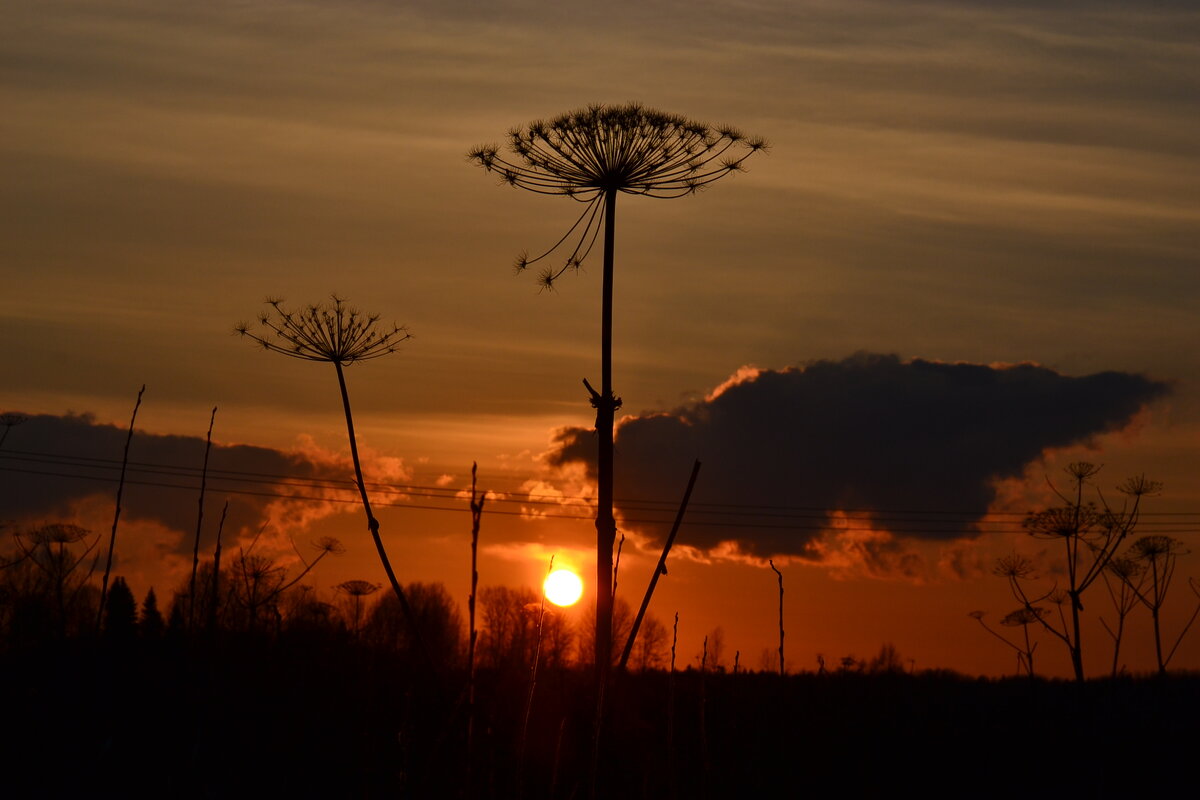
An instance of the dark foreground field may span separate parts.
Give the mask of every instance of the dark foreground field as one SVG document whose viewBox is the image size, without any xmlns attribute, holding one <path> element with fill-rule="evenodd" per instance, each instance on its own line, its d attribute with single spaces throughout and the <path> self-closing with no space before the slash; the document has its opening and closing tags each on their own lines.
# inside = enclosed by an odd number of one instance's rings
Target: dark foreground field
<svg viewBox="0 0 1200 800">
<path fill-rule="evenodd" d="M 523 722 L 529 683 L 527 670 L 480 673 L 475 750 L 468 762 L 462 674 L 413 670 L 401 655 L 285 637 L 274 641 L 228 639 L 219 643 L 135 642 L 125 646 L 75 641 L 5 652 L 0 658 L 8 743 L 1 752 L 7 796 L 586 798 L 591 708 L 585 671 L 542 670 L 521 758 Z M 1044 797 L 1193 796 L 1197 782 L 1193 760 L 1200 751 L 1200 679 L 1195 675 L 1086 683 L 975 680 L 944 673 L 859 675 L 712 674 L 693 672 L 631 674 L 614 686 L 602 755 L 601 796 L 618 798 L 871 797 L 914 794 L 919 797 Z"/>
</svg>

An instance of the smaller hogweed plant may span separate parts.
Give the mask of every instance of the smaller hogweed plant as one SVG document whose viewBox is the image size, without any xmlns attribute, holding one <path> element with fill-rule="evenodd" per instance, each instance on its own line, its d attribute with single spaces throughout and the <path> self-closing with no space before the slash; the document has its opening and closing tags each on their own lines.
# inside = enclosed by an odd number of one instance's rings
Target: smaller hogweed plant
<svg viewBox="0 0 1200 800">
<path fill-rule="evenodd" d="M 402 588 L 396 577 L 379 533 L 379 523 L 372 511 L 362 472 L 344 369 L 355 363 L 379 358 L 396 352 L 398 345 L 412 337 L 405 327 L 380 325 L 380 316 L 364 314 L 335 295 L 331 303 L 306 306 L 296 310 L 287 310 L 280 299 L 267 299 L 267 309 L 259 315 L 259 328 L 253 330 L 249 323 L 240 323 L 235 329 L 237 333 L 256 342 L 266 350 L 301 360 L 332 363 L 337 375 L 345 417 L 356 482 L 367 519 L 369 529 L 385 572 L 410 626 L 414 623 L 413 615 Z"/>
<path fill-rule="evenodd" d="M 1048 590 L 1036 595 L 1030 585 L 1035 577 L 1032 561 L 1016 554 L 998 560 L 993 573 L 1006 580 L 1013 596 L 1032 617 L 1028 624 L 1035 622 L 1043 630 L 1061 642 L 1068 651 L 1076 681 L 1084 681 L 1081 615 L 1084 609 L 1082 596 L 1098 580 L 1107 580 L 1109 565 L 1117 555 L 1118 548 L 1134 533 L 1140 521 L 1142 499 L 1157 493 L 1162 485 L 1141 476 L 1130 477 L 1115 488 L 1126 497 L 1120 508 L 1110 504 L 1093 482 L 1101 467 L 1087 462 L 1074 462 L 1064 469 L 1072 480 L 1072 488 L 1062 491 L 1050 484 L 1063 505 L 1029 513 L 1023 523 L 1026 532 L 1034 538 L 1051 542 L 1061 549 L 1063 587 L 1056 581 Z M 1044 601 L 1056 606 L 1058 611 L 1050 614 L 1042 613 L 1037 604 Z M 1086 495 L 1094 492 L 1097 500 L 1086 500 Z"/>
</svg>

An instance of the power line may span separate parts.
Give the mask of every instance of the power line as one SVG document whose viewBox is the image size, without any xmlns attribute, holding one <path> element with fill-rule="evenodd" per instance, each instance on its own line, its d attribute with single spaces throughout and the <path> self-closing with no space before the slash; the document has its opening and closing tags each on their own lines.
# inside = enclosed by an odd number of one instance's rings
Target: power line
<svg viewBox="0 0 1200 800">
<path fill-rule="evenodd" d="M 766 504 L 695 502 L 688 506 L 692 509 L 749 509 L 749 512 L 712 510 L 711 514 L 741 514 L 757 516 L 802 516 L 806 514 L 824 518 L 832 511 L 845 514 L 866 514 L 879 521 L 881 514 L 958 516 L 974 520 L 980 512 L 971 510 L 862 508 L 858 509 Z M 222 470 L 209 467 L 209 479 L 225 478 L 245 482 L 355 491 L 357 487 L 351 478 L 346 479 L 236 470 Z M 118 469 L 121 460 L 11 450 L 0 452 L 0 458 L 101 469 L 107 468 Z M 370 491 L 457 500 L 463 498 L 463 490 L 437 486 L 367 481 Z M 552 505 L 562 505 L 564 500 L 592 503 L 594 498 L 586 495 L 540 494 L 498 490 L 489 490 L 491 502 Z M 131 471 L 200 479 L 201 468 L 153 462 L 128 461 Z M 674 511 L 678 501 L 642 498 L 616 497 L 616 501 L 624 506 L 648 510 L 665 509 Z M 1144 517 L 1200 517 L 1200 512 L 1164 512 L 1144 511 L 1139 514 Z M 1027 512 L 990 512 L 988 516 L 1026 518 Z M 771 511 L 789 512 L 785 514 L 772 514 Z"/>
<path fill-rule="evenodd" d="M 929 512 L 835 511 L 849 515 L 849 522 L 871 523 L 863 526 L 841 523 L 829 512 L 800 507 L 721 504 L 699 504 L 689 509 L 689 526 L 806 531 L 840 530 L 849 531 L 872 531 L 882 527 L 894 533 L 918 535 L 961 534 L 972 528 L 979 533 L 1022 533 L 1024 528 L 1005 519 L 997 520 L 966 512 L 941 512 L 958 515 L 963 519 L 928 519 L 881 516 L 887 513 L 935 513 Z M 214 492 L 298 501 L 358 504 L 358 498 L 238 488 L 238 484 L 259 484 L 352 494 L 355 488 L 353 481 L 226 470 L 209 470 Z M 489 509 L 494 515 L 589 521 L 593 519 L 586 497 L 562 498 L 583 501 L 584 514 L 563 513 L 561 499 L 551 495 L 534 495 L 552 500 L 494 498 L 494 502 L 503 502 L 521 506 L 520 510 Z M 116 460 L 11 451 L 0 454 L 0 458 L 63 467 L 72 467 L 104 471 L 115 468 Z M 1200 515 L 1193 512 L 1147 512 L 1145 516 L 1188 517 L 1192 519 L 1157 519 L 1139 524 L 1139 530 L 1148 533 L 1200 534 Z M 464 500 L 459 490 L 417 485 L 372 483 L 375 493 L 457 502 Z M 657 507 L 639 507 L 636 502 L 618 502 L 626 512 L 625 524 L 669 524 L 670 518 L 637 517 L 629 514 L 673 511 L 672 501 L 653 501 Z M 139 461 L 131 473 L 172 478 L 198 478 L 201 470 Z M 119 478 L 102 474 L 86 474 L 0 465 L 0 471 L 113 483 Z M 382 507 L 461 513 L 465 508 L 381 500 L 375 502 Z M 195 491 L 196 485 L 140 478 L 126 479 L 127 484 L 160 488 Z M 804 513 L 775 513 L 771 511 L 719 511 L 710 508 L 793 509 Z M 526 505 L 553 505 L 560 511 L 529 513 Z M 754 521 L 791 519 L 791 523 Z M 712 519 L 715 515 L 734 519 Z M 1025 515 L 1008 512 L 1008 517 Z"/>
</svg>

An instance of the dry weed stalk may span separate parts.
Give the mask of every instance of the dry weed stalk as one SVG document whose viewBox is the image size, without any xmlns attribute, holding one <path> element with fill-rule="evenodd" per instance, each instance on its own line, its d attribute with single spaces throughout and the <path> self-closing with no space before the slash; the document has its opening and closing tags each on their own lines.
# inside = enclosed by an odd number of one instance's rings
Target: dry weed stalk
<svg viewBox="0 0 1200 800">
<path fill-rule="evenodd" d="M 473 772 L 474 738 L 476 688 L 475 677 L 475 655 L 478 633 L 476 626 L 476 604 L 478 581 L 477 556 L 481 519 L 487 492 L 477 495 L 477 462 L 473 462 L 470 507 L 472 519 L 471 542 L 471 566 L 470 591 L 468 599 L 469 629 L 467 667 L 467 701 L 468 705 L 466 754 L 467 758 L 466 775 L 467 793 L 471 792 Z"/>
<path fill-rule="evenodd" d="M 109 580 L 110 576 L 119 520 L 122 508 L 122 499 L 129 454 L 130 445 L 133 435 L 136 418 L 146 386 L 143 384 L 138 393 L 132 415 L 123 453 L 122 464 L 116 497 L 114 516 L 103 576 L 99 608 L 96 623 L 96 631 L 100 630 L 107 599 Z"/>
<path fill-rule="evenodd" d="M 666 561 L 674 542 L 686 511 L 701 465 L 700 461 L 696 460 L 671 530 L 664 544 L 663 550 L 653 573 L 620 658 L 618 669 L 624 672 L 658 581 L 659 577 L 667 574 Z"/>
<path fill-rule="evenodd" d="M 517 776 L 517 797 L 522 796 L 525 756 L 529 723 L 537 684 L 538 670 L 540 662 L 543 628 L 546 606 L 546 596 L 544 582 L 540 597 L 534 655 L 530 671 L 529 689 L 527 694 L 518 753 Z M 552 555 L 549 561 L 547 572 L 547 577 L 553 572 L 554 556 Z"/>
<path fill-rule="evenodd" d="M 189 590 L 188 625 L 189 630 L 195 625 L 195 618 L 196 578 L 199 565 L 199 547 L 204 511 L 204 504 L 206 489 L 207 472 L 212 440 L 212 433 L 215 422 L 216 406 L 212 410 L 206 440 L 202 469 L 196 528 L 194 539 L 193 559 Z"/>
<path fill-rule="evenodd" d="M 782 676 L 786 675 L 784 655 L 784 594 L 783 577 L 781 571 L 775 567 L 773 560 L 769 560 L 769 567 L 774 571 L 777 576 L 778 583 L 779 605 L 778 617 L 779 639 L 778 656 L 779 654 L 779 674 Z"/>
<path fill-rule="evenodd" d="M 219 612 L 219 599 L 220 567 L 222 548 L 222 539 L 223 529 L 226 519 L 230 500 L 226 499 L 218 525 L 214 550 L 213 570 L 208 623 L 208 629 L 211 634 L 216 628 Z"/>
</svg>

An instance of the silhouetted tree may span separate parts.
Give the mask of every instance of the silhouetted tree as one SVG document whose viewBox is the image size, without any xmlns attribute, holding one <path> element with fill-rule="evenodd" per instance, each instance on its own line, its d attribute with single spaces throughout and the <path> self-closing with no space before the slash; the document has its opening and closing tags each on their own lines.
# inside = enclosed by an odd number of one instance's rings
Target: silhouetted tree
<svg viewBox="0 0 1200 800">
<path fill-rule="evenodd" d="M 173 641 L 178 641 L 186 635 L 186 618 L 184 607 L 186 600 L 186 594 L 176 593 L 172 600 L 171 609 L 168 617 L 166 631 L 166 639 Z"/>
<path fill-rule="evenodd" d="M 478 655 L 481 666 L 499 669 L 527 669 L 532 666 L 537 646 L 537 624 L 541 606 L 539 594 L 526 586 L 516 589 L 502 586 L 482 588 L 479 593 L 479 605 L 483 628 L 480 634 Z M 573 635 L 565 614 L 547 606 L 542 622 L 541 663 L 547 667 L 561 666 L 568 660 L 573 640 Z"/>
<path fill-rule="evenodd" d="M 894 645 L 888 641 L 881 645 L 879 653 L 866 664 L 866 672 L 873 674 L 901 674 L 905 672 L 903 661 Z"/>
<path fill-rule="evenodd" d="M 335 635 L 345 629 L 345 620 L 339 609 L 332 604 L 319 599 L 313 585 L 297 585 L 281 595 L 280 608 L 284 621 L 284 630 L 293 633 L 302 633 L 308 635 Z"/>
<path fill-rule="evenodd" d="M 635 614 L 629 604 L 623 598 L 616 598 L 613 605 L 611 633 L 615 641 L 626 641 L 632 628 Z M 579 630 L 577 655 L 580 663 L 589 664 L 596 651 L 594 642 L 595 630 L 594 626 L 584 625 Z M 609 653 L 614 665 L 619 661 L 620 653 L 611 649 Z"/>
<path fill-rule="evenodd" d="M 119 576 L 114 580 L 107 598 L 105 610 L 103 631 L 106 638 L 118 642 L 128 642 L 135 638 L 137 633 L 137 608 L 135 599 L 124 578 Z"/>
<path fill-rule="evenodd" d="M 644 620 L 632 651 L 631 662 L 634 669 L 641 671 L 663 668 L 666 660 L 667 631 L 664 624 L 656 617 L 652 615 L 647 615 Z"/>
<path fill-rule="evenodd" d="M 414 582 L 406 585 L 404 590 L 420 640 L 416 639 L 396 597 L 392 594 L 381 596 L 370 611 L 363 633 L 366 640 L 380 646 L 411 652 L 418 647 L 424 647 L 433 664 L 442 669 L 457 667 L 461 662 L 463 643 L 463 624 L 459 607 L 443 584 Z"/>
<path fill-rule="evenodd" d="M 165 625 L 162 615 L 158 608 L 157 599 L 153 588 L 149 588 L 143 602 L 139 623 L 139 632 L 144 639 L 154 641 L 162 637 Z"/>
<path fill-rule="evenodd" d="M 722 673 L 725 669 L 724 661 L 725 647 L 725 636 L 723 628 L 717 625 L 709 634 L 707 638 L 708 663 L 709 669 Z"/>
<path fill-rule="evenodd" d="M 612 301 L 616 200 L 619 192 L 666 199 L 690 194 L 731 172 L 741 170 L 746 156 L 765 147 L 761 139 L 749 139 L 730 127 L 714 127 L 632 104 L 619 106 L 596 105 L 509 132 L 508 153 L 502 156 L 497 146 L 478 147 L 468 155 L 485 170 L 499 174 L 504 183 L 543 194 L 564 195 L 585 204 L 583 212 L 561 240 L 535 259 L 522 254 L 516 265 L 519 271 L 547 257 L 579 230 L 575 244 L 561 266 L 544 268 L 539 279 L 547 289 L 567 270 L 579 267 L 604 228 L 601 328 L 601 387 L 599 392 L 584 380 L 597 415 L 596 426 L 599 441 L 598 470 L 596 609 L 593 661 L 597 664 L 597 682 L 604 682 L 611 664 L 613 551 L 616 529 L 613 508 L 613 433 L 615 414 L 621 403 L 612 388 Z"/>
</svg>

